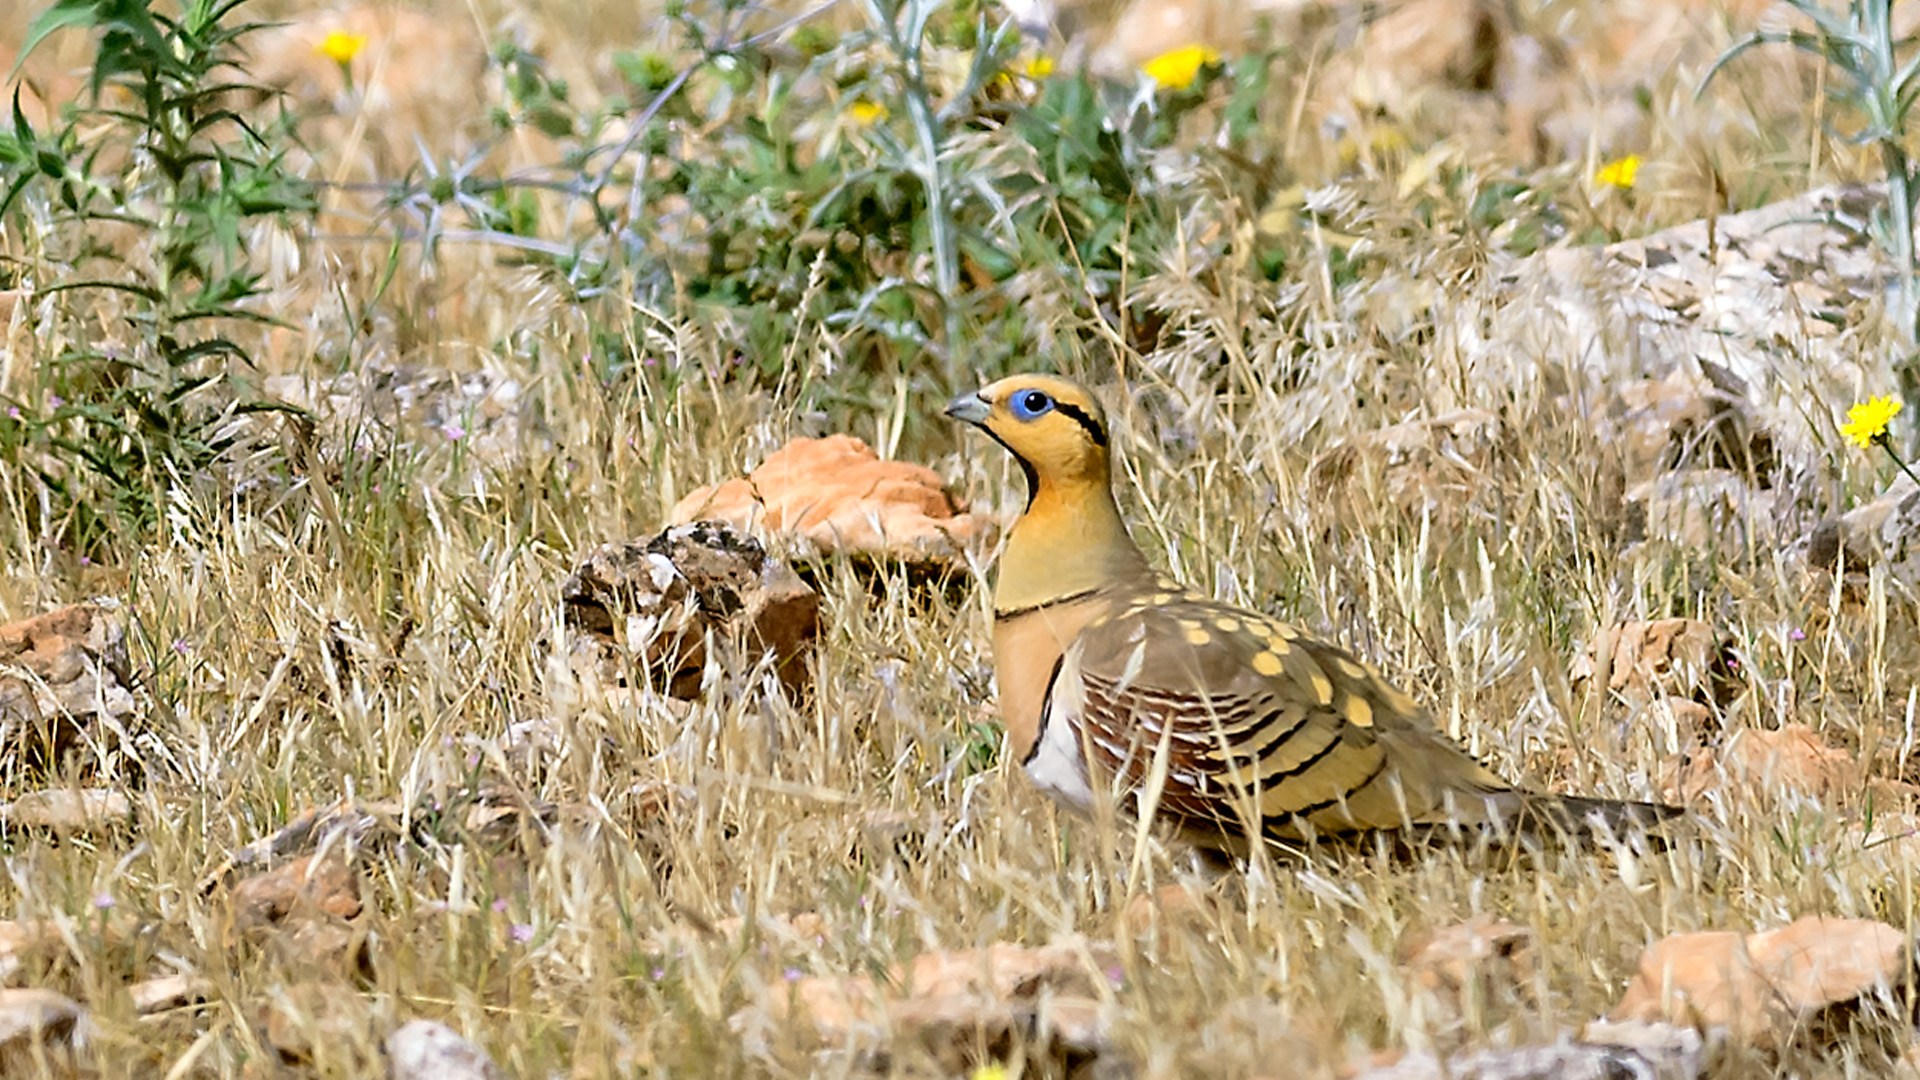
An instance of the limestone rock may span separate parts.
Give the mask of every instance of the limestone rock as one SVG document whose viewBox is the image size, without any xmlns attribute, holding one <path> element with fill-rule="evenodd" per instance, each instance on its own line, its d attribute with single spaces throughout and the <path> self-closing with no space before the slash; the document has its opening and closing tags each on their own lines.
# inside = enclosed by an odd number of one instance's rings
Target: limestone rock
<svg viewBox="0 0 1920 1080">
<path fill-rule="evenodd" d="M 87 1011 L 69 997 L 51 990 L 35 988 L 0 988 L 0 1076 L 41 1076 L 35 1061 L 41 1052 L 55 1062 L 72 1062 L 74 1053 L 85 1046 L 87 1037 Z"/>
<path fill-rule="evenodd" d="M 107 828 L 126 823 L 133 813 L 131 801 L 123 793 L 109 789 L 96 788 L 74 790 L 52 789 L 24 793 L 8 803 L 0 803 L 0 821 L 13 827 L 50 829 L 66 832 L 76 832 Z"/>
<path fill-rule="evenodd" d="M 1815 332 L 1859 317 L 1888 271 L 1883 257 L 1841 222 L 1867 219 L 1886 198 L 1883 187 L 1838 185 L 1742 213 L 1720 215 L 1603 247 L 1564 247 L 1497 261 L 1495 290 L 1455 307 L 1448 316 L 1469 361 L 1518 379 L 1538 379 L 1547 371 L 1563 371 L 1570 380 L 1563 408 L 1583 416 L 1633 380 L 1674 380 L 1699 391 L 1712 386 L 1708 428 L 1695 427 L 1717 443 L 1705 459 L 1692 460 L 1746 481 L 1748 458 L 1764 473 L 1769 459 L 1803 467 L 1826 461 L 1832 450 L 1831 424 L 1810 414 L 1808 401 L 1851 402 L 1860 386 L 1892 386 L 1890 351 L 1864 350 L 1855 336 Z M 1811 311 L 1801 295 L 1811 286 L 1833 302 Z"/>
<path fill-rule="evenodd" d="M 1755 522 L 1770 522 L 1777 506 L 1772 491 L 1756 488 L 1744 474 L 1728 469 L 1705 468 L 1663 473 L 1625 490 L 1627 517 L 1633 524 L 1629 539 L 1662 541 L 1692 551 L 1739 550 L 1766 540 L 1766 535 L 1749 527 Z"/>
<path fill-rule="evenodd" d="M 206 1000 L 213 992 L 213 983 L 203 976 L 187 974 L 173 974 L 144 980 L 128 986 L 128 994 L 136 1013 L 146 1015 L 185 1006 Z"/>
<path fill-rule="evenodd" d="M 1693 1080 L 1703 1072 L 1702 1039 L 1692 1031 L 1667 1028 L 1674 1036 L 1663 1042 L 1649 1040 L 1643 1044 L 1624 1044 L 1566 1037 L 1550 1045 L 1478 1050 L 1456 1054 L 1443 1061 L 1429 1054 L 1411 1054 L 1394 1064 L 1360 1072 L 1355 1080 L 1625 1080 Z"/>
<path fill-rule="evenodd" d="M 1499 18 L 1499 5 L 1488 0 L 1406 0 L 1393 6 L 1367 29 L 1360 70 L 1375 77 L 1394 80 L 1393 99 L 1424 85 L 1452 85 L 1474 90 L 1490 90 L 1495 84 L 1505 30 Z"/>
<path fill-rule="evenodd" d="M 132 965 L 145 962 L 147 945 L 136 917 L 123 909 L 102 907 L 77 915 L 0 921 L 0 982 L 24 968 L 44 970 L 47 965 L 95 962 L 110 965 Z"/>
<path fill-rule="evenodd" d="M 1498 417 L 1484 409 L 1460 409 L 1433 417 L 1401 422 L 1346 440 L 1315 460 L 1309 473 L 1313 485 L 1336 503 L 1335 515 L 1365 524 L 1378 503 L 1367 490 L 1376 483 L 1384 487 L 1392 505 L 1415 521 L 1430 513 L 1441 526 L 1450 525 L 1485 484 L 1482 470 L 1498 446 L 1504 432 Z"/>
<path fill-rule="evenodd" d="M 1847 574 L 1850 581 L 1877 563 L 1886 563 L 1892 578 L 1910 587 L 1920 587 L 1920 487 L 1903 475 L 1882 496 L 1845 514 L 1820 522 L 1802 542 L 1808 569 L 1831 573 L 1838 571 Z"/>
<path fill-rule="evenodd" d="M 340 865 L 352 866 L 345 853 L 418 838 L 424 831 L 442 834 L 447 841 L 474 845 L 490 852 L 517 846 L 571 820 L 597 818 L 598 810 L 586 810 L 579 804 L 557 804 L 529 796 L 523 788 L 482 783 L 465 789 L 453 788 L 422 796 L 411 805 L 398 799 L 352 799 L 306 810 L 272 833 L 241 846 L 198 882 L 201 895 L 210 895 L 244 874 L 255 884 L 239 890 L 237 901 L 260 916 L 251 922 L 274 924 L 290 913 L 313 909 L 349 918 L 359 895 L 357 882 Z M 640 785 L 614 800 L 647 815 L 648 793 Z M 311 856 L 328 853 L 316 866 Z"/>
<path fill-rule="evenodd" d="M 1596 436 L 1609 455 L 1603 462 L 1607 480 L 1617 482 L 1641 514 L 1643 531 L 1659 533 L 1661 506 L 1650 500 L 1674 497 L 1676 474 L 1695 472 L 1724 477 L 1714 486 L 1730 490 L 1729 498 L 1743 505 L 1759 497 L 1744 490 L 1750 478 L 1763 483 L 1778 462 L 1771 434 L 1749 413 L 1746 388 L 1730 370 L 1702 357 L 1698 371 L 1674 370 L 1659 378 L 1625 379 L 1606 388 L 1605 404 L 1595 417 Z M 1706 543 L 1718 537 L 1702 533 L 1690 539 Z"/>
<path fill-rule="evenodd" d="M 413 1020 L 394 1031 L 386 1040 L 391 1080 L 505 1080 L 505 1075 L 481 1049 L 444 1024 L 425 1020 Z"/>
</svg>

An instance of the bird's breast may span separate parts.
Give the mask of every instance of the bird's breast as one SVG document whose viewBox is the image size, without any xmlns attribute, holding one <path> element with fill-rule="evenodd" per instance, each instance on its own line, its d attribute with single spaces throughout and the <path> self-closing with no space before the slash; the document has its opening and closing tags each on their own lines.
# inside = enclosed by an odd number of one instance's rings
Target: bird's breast
<svg viewBox="0 0 1920 1080">
<path fill-rule="evenodd" d="M 1042 715 L 1049 684 L 1057 664 L 1084 628 L 1110 608 L 1110 600 L 1096 594 L 995 617 L 993 647 L 1000 713 L 1010 738 L 1013 761 L 1025 761 L 1033 750 L 1041 729 Z"/>
</svg>

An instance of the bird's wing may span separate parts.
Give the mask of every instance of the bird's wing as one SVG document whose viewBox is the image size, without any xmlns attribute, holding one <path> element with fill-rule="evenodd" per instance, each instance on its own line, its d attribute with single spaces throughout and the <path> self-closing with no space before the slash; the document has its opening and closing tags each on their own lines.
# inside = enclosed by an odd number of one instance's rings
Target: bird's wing
<svg viewBox="0 0 1920 1080">
<path fill-rule="evenodd" d="M 1237 842 L 1255 831 L 1275 839 L 1450 821 L 1484 822 L 1514 797 L 1509 787 L 1434 729 L 1424 709 L 1350 654 L 1272 620 L 1204 598 L 1145 594 L 1086 628 L 1063 659 L 1050 698 L 1048 724 L 1058 717 L 1075 723 L 1088 761 L 1120 791 L 1134 793 L 1146 810 L 1174 820 L 1187 833 Z"/>
</svg>

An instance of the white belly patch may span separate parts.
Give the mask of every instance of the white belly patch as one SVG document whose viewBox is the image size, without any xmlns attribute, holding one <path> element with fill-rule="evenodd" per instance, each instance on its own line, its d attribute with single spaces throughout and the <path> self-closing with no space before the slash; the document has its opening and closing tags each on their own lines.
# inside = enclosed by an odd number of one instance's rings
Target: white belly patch
<svg viewBox="0 0 1920 1080">
<path fill-rule="evenodd" d="M 1032 782 L 1051 797 L 1077 811 L 1090 812 L 1093 801 L 1079 729 L 1084 700 L 1075 650 L 1068 650 L 1042 712 L 1040 736 L 1025 763 L 1025 769 Z"/>
</svg>

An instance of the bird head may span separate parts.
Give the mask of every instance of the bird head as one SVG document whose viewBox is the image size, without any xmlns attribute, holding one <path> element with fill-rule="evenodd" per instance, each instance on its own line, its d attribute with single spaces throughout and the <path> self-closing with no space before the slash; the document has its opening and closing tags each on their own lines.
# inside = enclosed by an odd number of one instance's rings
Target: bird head
<svg viewBox="0 0 1920 1080">
<path fill-rule="evenodd" d="M 1012 452 L 1027 474 L 1031 494 L 1044 483 L 1096 482 L 1104 485 L 1108 479 L 1108 432 L 1102 407 L 1086 389 L 1067 380 L 1036 374 L 1011 376 L 953 401 L 946 410 L 947 415 L 976 425 Z"/>
<path fill-rule="evenodd" d="M 1117 583 L 1152 579 L 1151 569 L 1129 534 L 1112 491 L 1108 433 L 1103 408 L 1085 388 L 1063 379 L 1029 373 L 1010 377 L 952 401 L 946 414 L 979 427 L 1010 451 L 1026 475 L 1029 502 L 1002 549 L 994 597 L 997 625 L 1010 613 L 1047 607 L 1069 597 L 1090 595 Z M 1064 626 L 1062 611 L 1050 608 L 1049 626 Z M 1071 636 L 1053 642 L 1063 648 Z"/>
</svg>

